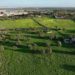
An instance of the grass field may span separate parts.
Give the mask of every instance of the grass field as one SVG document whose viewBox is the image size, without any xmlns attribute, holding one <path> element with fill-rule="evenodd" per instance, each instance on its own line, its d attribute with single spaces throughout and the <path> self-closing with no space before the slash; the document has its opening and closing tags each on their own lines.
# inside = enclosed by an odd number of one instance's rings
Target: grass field
<svg viewBox="0 0 75 75">
<path fill-rule="evenodd" d="M 39 18 L 35 19 L 37 20 L 44 25 L 48 26 L 46 27 L 51 27 L 55 26 L 62 27 L 68 29 L 75 29 L 75 22 L 71 20 L 67 19 L 51 19 L 47 17 L 42 17 L 44 18 Z"/>
<path fill-rule="evenodd" d="M 23 28 L 34 27 L 38 27 L 38 26 L 32 19 L 28 18 L 27 19 L 23 19 L 11 20 L 6 20 L 0 21 L 0 28 Z"/>
<path fill-rule="evenodd" d="M 51 55 L 49 54 L 32 53 L 30 49 L 26 47 L 27 43 L 27 40 L 25 39 L 32 39 L 28 42 L 32 42 L 37 44 L 39 49 L 45 49 L 46 47 L 44 46 L 46 42 L 48 42 L 52 44 L 56 44 L 56 42 L 54 41 L 52 41 L 47 38 L 39 38 L 37 33 L 36 33 L 32 31 L 26 31 L 22 30 L 24 31 L 7 31 L 7 33 L 11 34 L 5 38 L 7 39 L 5 39 L 1 40 L 0 43 L 0 75 L 75 75 L 75 47 L 74 47 L 67 45 L 63 44 L 63 46 L 59 47 L 56 45 L 52 45 L 51 47 L 53 51 Z M 63 19 L 51 19 L 47 17 L 43 17 L 39 18 L 34 18 L 42 24 L 46 26 L 47 27 L 52 27 L 57 26 L 61 28 L 65 28 L 67 30 L 63 33 L 75 34 L 75 22 L 71 20 Z M 6 20 L 0 21 L 0 28 L 28 28 L 30 27 L 35 28 L 42 27 L 32 19 L 30 18 L 25 18 L 27 19 L 10 20 Z M 21 39 L 20 42 L 21 45 L 16 47 L 15 44 L 17 40 L 16 40 L 17 38 Z M 57 33 L 59 32 L 55 31 L 56 34 L 59 34 Z M 45 34 L 45 37 L 49 35 Z M 2 31 L 1 32 L 2 34 Z"/>
</svg>

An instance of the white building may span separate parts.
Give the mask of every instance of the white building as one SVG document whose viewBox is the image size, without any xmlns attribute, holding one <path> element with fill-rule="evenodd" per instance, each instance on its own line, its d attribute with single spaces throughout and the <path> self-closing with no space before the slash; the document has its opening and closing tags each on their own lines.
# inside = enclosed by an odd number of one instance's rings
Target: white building
<svg viewBox="0 0 75 75">
<path fill-rule="evenodd" d="M 23 15 L 21 14 L 27 15 L 29 13 L 24 11 L 25 10 L 9 10 L 11 11 L 4 10 L 0 10 L 0 16 L 8 16 L 19 15 Z"/>
<path fill-rule="evenodd" d="M 6 10 L 0 10 L 0 17 L 3 16 L 5 16 L 6 12 Z"/>
</svg>

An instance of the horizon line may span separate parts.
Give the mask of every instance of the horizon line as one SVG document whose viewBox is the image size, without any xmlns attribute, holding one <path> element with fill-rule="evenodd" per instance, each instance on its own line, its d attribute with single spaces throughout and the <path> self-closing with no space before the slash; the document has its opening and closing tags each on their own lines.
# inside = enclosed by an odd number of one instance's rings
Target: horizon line
<svg viewBox="0 0 75 75">
<path fill-rule="evenodd" d="M 34 6 L 36 7 L 31 6 L 33 7 L 0 7 L 0 9 L 3 8 L 75 8 L 75 7 L 48 7 L 50 6 L 46 7 L 42 6 L 36 6 L 38 7 Z"/>
</svg>

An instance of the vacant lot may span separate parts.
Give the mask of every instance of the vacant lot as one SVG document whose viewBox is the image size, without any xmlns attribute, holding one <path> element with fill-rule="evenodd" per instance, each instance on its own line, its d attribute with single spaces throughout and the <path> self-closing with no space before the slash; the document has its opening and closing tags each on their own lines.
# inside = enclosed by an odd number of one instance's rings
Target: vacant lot
<svg viewBox="0 0 75 75">
<path fill-rule="evenodd" d="M 63 37 L 67 35 L 74 35 L 75 33 L 75 22 L 71 20 L 63 19 L 53 19 L 46 17 L 36 18 L 36 17 L 34 18 L 21 19 L 13 20 L 6 20 L 0 21 L 0 29 L 22 28 L 33 28 L 35 29 L 25 30 L 14 30 L 0 31 L 0 75 L 75 75 L 75 44 L 74 46 L 72 45 L 62 43 L 62 46 L 58 46 L 58 44 L 56 40 L 51 40 L 49 37 L 49 35 L 57 35 L 59 37 Z M 43 53 L 42 52 L 48 48 L 48 43 L 52 50 L 52 52 L 51 54 Z M 53 30 L 49 30 L 44 32 L 42 29 L 36 29 L 39 28 L 45 28 L 45 27 L 49 28 L 53 28 Z M 62 30 L 56 30 L 56 28 L 60 28 Z M 50 33 L 47 33 L 48 32 Z M 33 44 L 35 45 L 32 45 Z"/>
</svg>

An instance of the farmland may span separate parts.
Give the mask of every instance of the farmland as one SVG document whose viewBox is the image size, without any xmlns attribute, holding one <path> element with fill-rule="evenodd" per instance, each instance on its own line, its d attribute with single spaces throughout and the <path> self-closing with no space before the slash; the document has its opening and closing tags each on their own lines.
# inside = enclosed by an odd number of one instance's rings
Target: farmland
<svg viewBox="0 0 75 75">
<path fill-rule="evenodd" d="M 63 41 L 61 46 L 57 40 L 49 38 L 52 36 L 52 37 L 56 35 L 58 37 L 56 38 L 64 37 L 70 35 L 75 35 L 75 22 L 71 20 L 67 19 L 56 19 L 45 17 L 35 17 L 33 18 L 20 19 L 14 20 L 1 20 L 0 23 L 0 29 L 8 29 L 6 30 L 0 30 L 0 75 L 74 75 L 75 73 L 75 43 L 74 45 L 70 44 L 65 44 Z M 44 50 L 47 50 L 50 49 L 50 52 L 46 52 L 45 54 Z M 29 29 L 27 31 L 27 28 L 31 28 Z M 16 29 L 19 28 L 19 30 Z M 23 28 L 25 29 L 20 29 Z M 13 30 L 8 30 L 11 29 Z M 49 28 L 51 29 L 48 29 Z"/>
</svg>

